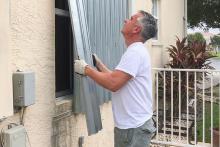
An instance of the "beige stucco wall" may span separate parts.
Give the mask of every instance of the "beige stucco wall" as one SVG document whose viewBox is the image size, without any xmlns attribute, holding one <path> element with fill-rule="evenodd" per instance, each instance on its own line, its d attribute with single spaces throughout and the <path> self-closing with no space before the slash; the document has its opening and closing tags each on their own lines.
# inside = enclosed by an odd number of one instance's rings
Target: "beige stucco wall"
<svg viewBox="0 0 220 147">
<path fill-rule="evenodd" d="M 166 54 L 166 47 L 167 47 L 172 44 L 173 45 L 175 45 L 176 36 L 178 36 L 181 40 L 185 35 L 186 28 L 184 19 L 183 19 L 185 15 L 184 10 L 184 0 L 169 0 L 163 1 L 165 0 L 160 0 L 161 2 L 161 14 L 160 12 L 161 20 L 161 44 L 163 44 L 164 48 L 163 52 Z M 163 59 L 163 63 L 167 63 L 167 59 Z"/>
<path fill-rule="evenodd" d="M 186 16 L 186 12 L 184 10 L 185 0 L 158 0 L 158 6 L 159 10 L 158 12 L 159 22 L 158 29 L 159 31 L 158 40 L 152 40 L 147 43 L 147 46 L 150 52 L 152 59 L 152 67 L 162 67 L 167 63 L 168 59 L 166 49 L 170 44 L 175 45 L 176 36 L 178 36 L 180 39 L 184 37 L 186 33 L 186 25 L 184 20 L 183 19 L 184 16 Z M 132 11 L 133 13 L 141 9 L 151 13 L 152 5 L 152 0 L 132 0 L 133 5 L 132 7 Z"/>
<path fill-rule="evenodd" d="M 30 70 L 35 72 L 36 76 L 36 104 L 31 106 L 27 107 L 24 118 L 25 127 L 30 138 L 31 145 L 34 147 L 51 147 L 52 122 L 52 118 L 54 111 L 55 102 L 54 101 L 55 94 L 54 93 L 55 89 L 54 72 L 54 16 L 54 2 L 45 0 L 32 1 L 26 0 L 21 0 L 17 1 L 10 1 L 10 7 L 9 5 L 10 12 L 7 12 L 10 17 L 9 31 L 8 32 L 10 35 L 9 45 L 8 46 L 11 51 L 8 57 L 9 61 L 10 72 L 13 72 L 19 69 L 19 70 L 26 71 Z M 0 124 L 0 128 L 6 128 L 6 125 L 10 122 L 19 123 L 19 114 L 15 113 L 13 116 L 8 118 L 7 120 Z M 12 77 L 11 73 L 9 77 Z"/>
<path fill-rule="evenodd" d="M 3 5 L 1 0 L 0 7 L 5 9 L 0 9 L 1 15 L 4 20 L 0 20 L 5 24 L 0 26 L 1 33 L 0 35 L 1 41 L 6 43 L 1 44 L 0 57 L 1 61 L 0 68 L 10 68 L 4 72 L 4 77 L 1 73 L 1 79 L 3 79 L 7 77 L 11 79 L 11 73 L 17 70 L 28 71 L 30 70 L 35 72 L 36 84 L 36 103 L 33 105 L 26 108 L 24 119 L 24 124 L 30 139 L 31 147 L 78 147 L 78 140 L 80 136 L 84 136 L 84 147 L 113 147 L 113 122 L 110 102 L 101 106 L 101 111 L 103 126 L 103 130 L 96 135 L 88 136 L 85 115 L 81 114 L 76 115 L 72 114 L 69 116 L 62 118 L 55 119 L 55 116 L 67 111 L 71 110 L 71 100 L 56 100 L 55 97 L 55 12 L 54 10 L 55 6 L 54 1 L 43 0 L 33 1 L 26 0 L 10 1 L 10 7 L 8 1 L 4 0 L 9 5 Z M 7 125 L 12 122 L 15 123 L 19 123 L 19 113 L 15 113 L 13 116 L 6 118 L 8 119 L 0 123 L 0 129 L 7 129 Z M 12 107 L 12 98 L 8 100 L 9 95 L 4 95 L 0 94 L 1 105 L 7 101 Z M 10 83 L 10 80 L 3 80 L 4 84 L 3 85 L 1 80 L 1 87 L 5 87 L 8 93 L 12 94 L 12 90 L 9 85 L 5 85 L 6 83 Z M 4 64 L 2 64 L 2 60 L 4 60 Z M 14 109 L 10 108 L 11 112 Z M 58 108 L 65 107 L 62 109 Z"/>
<path fill-rule="evenodd" d="M 12 115 L 12 91 L 11 76 L 9 64 L 9 57 L 10 53 L 9 42 L 10 35 L 9 37 L 9 1 L 7 0 L 1 0 L 0 3 L 0 119 L 7 116 Z"/>
<path fill-rule="evenodd" d="M 53 123 L 52 144 L 53 147 L 78 147 L 78 145 L 79 137 L 83 137 L 84 139 L 83 147 L 113 147 L 113 121 L 111 107 L 111 102 L 109 102 L 104 104 L 100 107 L 102 120 L 103 128 L 101 131 L 94 135 L 88 136 L 87 134 L 87 130 L 85 118 L 85 115 L 81 114 L 69 115 L 68 117 L 68 114 L 62 118 L 57 117 L 53 119 Z M 71 110 L 71 100 L 63 100 L 61 101 L 57 101 L 56 104 L 56 110 L 55 108 L 56 115 L 62 114 Z"/>
<path fill-rule="evenodd" d="M 55 100 L 55 27 L 55 22 L 54 1 L 44 0 L 32 1 L 28 0 L 11 1 L 7 9 L 2 9 L 2 3 L 0 3 L 0 12 L 6 16 L 4 20 L 5 26 L 0 25 L 0 31 L 5 33 L 6 35 L 0 34 L 0 41 L 5 43 L 0 44 L 0 67 L 9 68 L 4 73 L 4 77 L 10 78 L 5 82 L 8 83 L 7 93 L 12 94 L 11 86 L 10 83 L 11 73 L 18 69 L 24 71 L 31 70 L 35 72 L 36 80 L 36 102 L 34 105 L 27 107 L 24 118 L 25 127 L 29 135 L 30 141 L 32 147 L 78 147 L 78 140 L 80 136 L 84 136 L 84 147 L 113 147 L 113 123 L 111 107 L 111 102 L 107 103 L 101 106 L 101 111 L 103 126 L 103 130 L 96 135 L 88 136 L 87 131 L 85 116 L 82 114 L 75 115 L 70 113 L 64 117 L 54 117 L 72 110 L 71 109 L 71 100 Z M 181 36 L 183 35 L 182 16 L 182 2 L 181 0 L 161 0 L 161 27 L 160 38 L 157 42 L 149 43 L 147 45 L 151 52 L 153 66 L 161 66 L 167 58 L 164 55 L 164 51 L 168 44 L 174 44 L 175 35 Z M 147 10 L 149 13 L 151 8 L 151 0 L 136 0 L 132 2 L 134 6 L 133 11 L 141 9 Z M 19 123 L 19 114 L 16 113 L 5 121 L 0 123 L 0 129 L 6 127 L 9 122 Z M 1 105 L 5 97 L 11 97 L 0 95 L 0 99 Z M 12 105 L 11 98 L 8 104 Z M 8 4 L 6 0 L 0 2 L 4 2 Z M 9 28 L 8 32 L 5 28 Z M 2 62 L 1 58 L 5 60 Z M 2 86 L 0 82 L 0 87 Z"/>
</svg>

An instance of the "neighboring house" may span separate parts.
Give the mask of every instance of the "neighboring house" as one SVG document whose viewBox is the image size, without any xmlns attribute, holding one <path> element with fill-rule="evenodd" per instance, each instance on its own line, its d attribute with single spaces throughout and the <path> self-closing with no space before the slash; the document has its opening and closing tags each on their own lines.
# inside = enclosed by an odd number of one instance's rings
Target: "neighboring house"
<svg viewBox="0 0 220 147">
<path fill-rule="evenodd" d="M 220 47 L 218 46 L 214 46 L 210 43 L 213 43 L 211 42 L 211 38 L 215 36 L 215 34 L 207 32 L 205 32 L 201 34 L 204 36 L 204 37 L 206 41 L 206 43 L 211 50 L 216 52 L 220 52 Z"/>
<path fill-rule="evenodd" d="M 110 98 L 102 100 L 100 108 L 103 129 L 96 134 L 88 136 L 87 129 L 86 118 L 83 113 L 72 113 L 72 102 L 74 106 L 77 102 L 71 95 L 73 94 L 72 61 L 75 55 L 73 50 L 75 43 L 71 41 L 73 37 L 71 34 L 70 16 L 67 4 L 60 0 L 56 0 L 56 6 L 54 1 L 45 0 L 31 1 L 26 0 L 14 1 L 0 0 L 0 67 L 1 71 L 0 78 L 0 121 L 0 129 L 5 129 L 10 122 L 19 123 L 20 114 L 13 109 L 12 73 L 18 70 L 27 71 L 31 70 L 35 72 L 35 89 L 36 97 L 35 104 L 26 108 L 24 116 L 24 125 L 27 131 L 30 141 L 31 147 L 78 147 L 78 142 L 80 137 L 84 137 L 84 146 L 91 147 L 113 147 L 113 127 L 114 127 L 112 115 Z M 157 36 L 146 44 L 149 49 L 152 59 L 152 67 L 161 67 L 168 61 L 166 50 L 167 46 L 175 43 L 176 36 L 183 38 L 186 34 L 186 1 L 168 0 L 133 0 L 128 2 L 129 10 L 123 10 L 133 13 L 141 9 L 145 10 L 153 14 L 157 18 L 158 24 L 158 32 Z M 116 58 L 115 62 L 120 59 L 121 49 L 120 53 L 110 57 L 100 57 L 108 61 Z M 117 19 L 112 19 L 113 23 L 121 24 L 124 16 Z M 109 25 L 108 28 L 118 31 L 121 29 L 119 24 L 116 29 Z M 98 21 L 90 19 L 94 17 L 87 17 L 96 24 Z M 62 50 L 63 45 L 68 50 Z M 119 42 L 124 40 L 119 37 Z M 113 66 L 117 63 L 109 63 Z M 58 46 L 62 49 L 57 51 Z M 1 119 L 4 117 L 8 118 L 5 120 Z M 81 105 L 76 105 L 79 109 Z M 99 45 L 105 47 L 105 44 Z M 103 38 L 95 38 L 98 40 Z M 62 76 L 64 74 L 69 76 Z"/>
<path fill-rule="evenodd" d="M 208 46 L 211 42 L 211 37 L 215 36 L 214 35 L 214 34 L 207 32 L 205 32 L 201 34 L 203 35 L 203 36 L 206 41 L 206 43 Z"/>
</svg>

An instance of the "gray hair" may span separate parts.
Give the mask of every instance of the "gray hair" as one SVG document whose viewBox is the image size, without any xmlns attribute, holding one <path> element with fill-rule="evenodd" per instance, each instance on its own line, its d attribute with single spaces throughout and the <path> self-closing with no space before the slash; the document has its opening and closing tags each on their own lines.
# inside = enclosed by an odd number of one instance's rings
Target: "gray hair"
<svg viewBox="0 0 220 147">
<path fill-rule="evenodd" d="M 155 18 L 150 14 L 142 10 L 138 11 L 140 13 L 144 16 L 142 18 L 141 16 L 138 20 L 138 21 L 142 27 L 141 36 L 142 37 L 144 42 L 145 42 L 150 39 L 156 36 L 158 30 L 157 27 L 157 22 Z"/>
</svg>

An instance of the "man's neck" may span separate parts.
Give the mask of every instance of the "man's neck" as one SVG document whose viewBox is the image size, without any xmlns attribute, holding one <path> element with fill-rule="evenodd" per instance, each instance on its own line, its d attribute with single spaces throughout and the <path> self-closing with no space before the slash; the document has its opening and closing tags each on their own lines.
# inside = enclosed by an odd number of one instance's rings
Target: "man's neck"
<svg viewBox="0 0 220 147">
<path fill-rule="evenodd" d="M 137 36 L 131 36 L 127 35 L 129 36 L 125 36 L 124 35 L 125 43 L 127 47 L 133 43 L 137 42 L 141 42 L 144 43 L 142 38 L 141 37 L 136 35 Z"/>
<path fill-rule="evenodd" d="M 125 43 L 127 47 L 136 42 L 144 42 L 140 39 L 133 39 L 131 40 L 125 40 Z"/>
</svg>

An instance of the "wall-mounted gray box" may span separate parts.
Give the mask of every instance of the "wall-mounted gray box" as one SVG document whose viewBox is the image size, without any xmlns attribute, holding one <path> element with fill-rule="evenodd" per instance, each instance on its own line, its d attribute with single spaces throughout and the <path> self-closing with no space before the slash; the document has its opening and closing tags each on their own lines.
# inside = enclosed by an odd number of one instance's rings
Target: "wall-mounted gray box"
<svg viewBox="0 0 220 147">
<path fill-rule="evenodd" d="M 4 147 L 26 147 L 26 131 L 24 127 L 25 126 L 20 125 L 4 131 L 3 135 L 4 133 L 4 137 L 5 141 Z"/>
<path fill-rule="evenodd" d="M 28 106 L 34 104 L 35 100 L 35 76 L 34 72 L 16 72 L 14 73 L 13 74 L 13 94 L 14 106 Z"/>
</svg>

